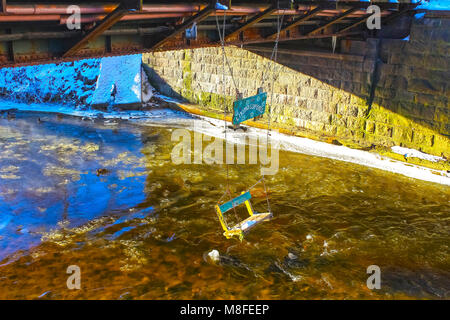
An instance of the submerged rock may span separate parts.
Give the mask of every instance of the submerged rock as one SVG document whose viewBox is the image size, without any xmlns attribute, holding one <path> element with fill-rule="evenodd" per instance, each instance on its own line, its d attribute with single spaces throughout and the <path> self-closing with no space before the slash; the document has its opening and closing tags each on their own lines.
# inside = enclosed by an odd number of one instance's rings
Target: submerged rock
<svg viewBox="0 0 450 320">
<path fill-rule="evenodd" d="M 102 175 L 106 175 L 110 173 L 110 170 L 109 170 L 105 168 L 101 168 L 96 170 L 96 175 L 98 176 Z"/>
<path fill-rule="evenodd" d="M 149 135 L 143 135 L 141 138 L 143 144 L 152 143 L 157 143 L 161 136 L 158 134 L 151 134 Z"/>
<path fill-rule="evenodd" d="M 308 267 L 310 264 L 310 260 L 308 259 L 294 259 L 296 260 L 286 259 L 285 257 L 284 264 L 285 266 L 289 268 L 297 269 L 304 268 Z"/>
<path fill-rule="evenodd" d="M 283 267 L 295 269 L 304 268 L 310 265 L 310 260 L 307 258 L 301 258 L 301 255 L 297 253 L 289 252 L 287 256 L 284 258 L 283 263 L 282 262 Z"/>
<path fill-rule="evenodd" d="M 220 256 L 220 255 L 218 251 L 214 249 L 215 250 L 210 251 L 208 254 L 208 256 L 212 261 L 216 263 L 219 262 Z"/>
</svg>

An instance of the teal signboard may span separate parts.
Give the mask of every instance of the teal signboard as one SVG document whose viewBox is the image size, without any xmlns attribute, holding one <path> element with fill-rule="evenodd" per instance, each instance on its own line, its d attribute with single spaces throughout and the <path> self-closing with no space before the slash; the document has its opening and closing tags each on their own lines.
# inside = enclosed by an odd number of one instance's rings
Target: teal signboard
<svg viewBox="0 0 450 320">
<path fill-rule="evenodd" d="M 236 125 L 247 120 L 251 119 L 264 114 L 265 110 L 266 103 L 267 97 L 267 93 L 263 92 L 254 96 L 239 100 L 234 102 L 234 110 L 232 123 Z"/>
</svg>

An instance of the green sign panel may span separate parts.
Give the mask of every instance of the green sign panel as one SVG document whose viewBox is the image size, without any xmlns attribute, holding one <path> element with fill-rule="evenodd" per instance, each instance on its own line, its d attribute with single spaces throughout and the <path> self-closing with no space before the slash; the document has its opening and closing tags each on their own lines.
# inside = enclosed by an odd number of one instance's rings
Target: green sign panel
<svg viewBox="0 0 450 320">
<path fill-rule="evenodd" d="M 264 114 L 265 110 L 266 102 L 267 98 L 267 94 L 268 93 L 264 92 L 251 97 L 250 97 L 236 101 L 234 103 L 233 124 L 237 125 L 237 124 Z"/>
</svg>

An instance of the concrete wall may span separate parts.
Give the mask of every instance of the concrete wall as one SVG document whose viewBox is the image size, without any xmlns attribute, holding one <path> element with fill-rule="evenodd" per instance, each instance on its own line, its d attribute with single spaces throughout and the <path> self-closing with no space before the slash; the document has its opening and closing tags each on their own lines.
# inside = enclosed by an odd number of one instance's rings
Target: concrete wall
<svg viewBox="0 0 450 320">
<path fill-rule="evenodd" d="M 274 127 L 285 129 L 293 133 L 324 140 L 336 139 L 350 146 L 370 147 L 374 145 L 384 147 L 398 145 L 419 149 L 425 152 L 450 158 L 449 85 L 450 63 L 449 58 L 450 38 L 450 20 L 442 18 L 425 18 L 414 21 L 409 41 L 391 40 L 344 41 L 340 43 L 339 53 L 299 51 L 295 53 L 281 50 L 277 64 L 265 57 L 270 57 L 270 50 L 263 48 L 248 50 L 227 47 L 226 51 L 238 89 L 246 96 L 255 94 L 258 87 L 262 86 L 269 94 L 268 102 L 271 107 Z M 223 69 L 221 48 L 197 49 L 149 53 L 142 56 L 154 86 L 164 94 L 181 97 L 199 105 L 209 115 L 220 115 L 225 105 L 231 113 L 235 90 L 229 70 L 225 66 L 225 86 L 222 82 Z M 273 75 L 277 76 L 273 86 L 273 100 L 269 99 Z M 259 122 L 267 122 L 267 115 Z"/>
</svg>

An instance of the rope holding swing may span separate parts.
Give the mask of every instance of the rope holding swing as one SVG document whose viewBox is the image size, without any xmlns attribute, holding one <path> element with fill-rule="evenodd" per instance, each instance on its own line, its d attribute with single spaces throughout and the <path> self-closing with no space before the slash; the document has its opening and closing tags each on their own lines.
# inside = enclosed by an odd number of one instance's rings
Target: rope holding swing
<svg viewBox="0 0 450 320">
<path fill-rule="evenodd" d="M 233 75 L 232 70 L 228 61 L 225 50 L 225 43 L 224 43 L 226 28 L 226 9 L 223 17 L 223 29 L 221 34 L 218 18 L 215 14 L 216 23 L 220 39 L 222 51 L 222 96 L 225 97 L 225 63 L 227 63 L 236 92 L 237 97 L 240 94 Z M 232 198 L 230 189 L 229 178 L 229 167 L 227 162 L 226 165 L 226 190 L 224 194 L 221 198 L 222 199 L 227 193 L 231 202 Z M 227 110 L 224 102 L 224 137 L 225 143 L 227 140 L 227 126 L 226 122 Z M 233 207 L 234 214 L 236 219 L 238 220 L 236 209 Z"/>
<path fill-rule="evenodd" d="M 273 50 L 272 51 L 271 58 L 275 63 L 272 65 L 274 70 L 276 65 L 277 60 L 278 46 L 281 29 L 283 22 L 285 12 L 283 9 L 283 14 L 281 19 L 277 15 L 277 33 Z M 275 69 L 272 73 L 272 83 L 270 89 L 271 90 L 270 99 L 268 114 L 268 122 L 266 142 L 266 150 L 268 150 L 269 141 L 270 137 L 271 113 L 271 107 L 273 102 L 274 84 L 276 79 L 279 75 L 275 78 Z M 269 212 L 272 212 L 271 209 L 268 192 L 266 187 L 265 178 L 264 174 L 262 173 L 262 183 L 263 181 L 264 191 L 266 195 L 267 206 Z M 262 172 L 262 165 L 260 162 L 260 168 Z M 264 85 L 264 78 L 263 83 Z"/>
<path fill-rule="evenodd" d="M 216 206 L 216 211 L 220 222 L 224 230 L 224 234 L 227 239 L 237 235 L 242 242 L 245 232 L 258 223 L 271 218 L 272 214 L 269 197 L 262 168 L 262 164 L 260 162 L 260 169 L 263 177 L 246 191 L 241 193 L 238 197 L 232 198 L 229 180 L 229 166 L 226 162 L 226 191 L 219 200 Z M 240 100 L 242 96 L 237 86 L 232 69 L 229 62 L 225 48 L 226 20 L 226 9 L 223 16 L 223 26 L 221 30 L 217 15 L 215 15 L 217 30 L 219 35 L 222 53 L 222 93 L 225 98 L 225 66 L 227 66 L 236 92 L 236 98 Z M 250 190 L 262 181 L 267 204 L 268 212 L 264 213 L 258 213 L 254 212 L 250 202 L 251 197 Z M 232 227 L 229 227 L 224 217 L 224 213 L 232 209 L 237 218 L 236 207 L 241 204 L 245 204 L 250 217 Z M 266 151 L 268 150 L 270 134 L 271 116 L 271 105 L 273 101 L 273 95 L 275 78 L 275 63 L 272 70 L 272 82 L 270 88 L 271 92 L 270 97 L 270 103 L 268 113 L 268 120 L 266 144 Z M 284 10 L 282 17 L 277 16 L 277 34 L 273 50 L 272 49 L 271 60 L 277 61 L 278 43 L 284 16 Z M 224 100 L 224 115 L 224 138 L 226 144 L 227 138 L 227 108 Z M 230 200 L 220 206 L 219 204 L 227 194 Z M 267 72 L 262 72 L 261 89 L 264 85 L 265 81 L 264 76 Z"/>
</svg>

